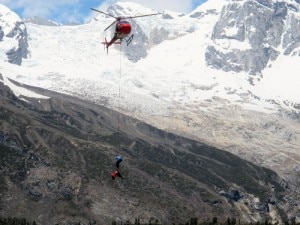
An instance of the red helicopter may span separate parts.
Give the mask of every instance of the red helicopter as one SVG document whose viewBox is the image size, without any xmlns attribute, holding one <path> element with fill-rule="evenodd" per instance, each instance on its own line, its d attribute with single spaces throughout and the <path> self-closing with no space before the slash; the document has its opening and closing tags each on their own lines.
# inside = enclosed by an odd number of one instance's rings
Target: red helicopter
<svg viewBox="0 0 300 225">
<path fill-rule="evenodd" d="M 104 44 L 107 49 L 107 53 L 110 45 L 115 44 L 121 44 L 122 41 L 124 38 L 126 41 L 128 47 L 129 43 L 130 44 L 133 38 L 133 34 L 127 39 L 125 39 L 131 32 L 131 24 L 127 21 L 123 20 L 125 19 L 129 19 L 141 17 L 151 16 L 160 14 L 162 13 L 157 13 L 141 15 L 133 16 L 119 16 L 117 17 L 112 15 L 93 8 L 90 9 L 114 18 L 116 19 L 113 23 L 108 26 L 104 31 L 105 31 L 111 27 L 112 25 L 116 24 L 115 31 L 113 38 L 108 42 L 107 43 L 106 37 L 104 42 L 101 43 Z M 119 40 L 121 41 L 116 41 Z"/>
</svg>

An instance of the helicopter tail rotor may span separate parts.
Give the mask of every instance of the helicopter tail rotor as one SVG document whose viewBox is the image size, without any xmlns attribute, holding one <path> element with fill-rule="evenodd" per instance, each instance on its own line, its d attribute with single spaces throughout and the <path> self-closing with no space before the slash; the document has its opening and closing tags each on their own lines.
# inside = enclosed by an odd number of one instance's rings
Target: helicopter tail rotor
<svg viewBox="0 0 300 225">
<path fill-rule="evenodd" d="M 103 42 L 101 42 L 104 46 L 104 51 L 106 48 L 107 52 L 108 55 L 108 43 L 106 37 L 105 37 Z"/>
</svg>

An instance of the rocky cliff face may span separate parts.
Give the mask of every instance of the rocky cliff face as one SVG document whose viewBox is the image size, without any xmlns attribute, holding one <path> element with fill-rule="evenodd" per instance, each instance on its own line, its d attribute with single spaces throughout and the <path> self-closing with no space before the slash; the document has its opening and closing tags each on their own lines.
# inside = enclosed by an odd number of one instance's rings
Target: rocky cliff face
<svg viewBox="0 0 300 225">
<path fill-rule="evenodd" d="M 207 47 L 206 56 L 206 60 L 209 66 L 226 71 L 231 71 L 238 72 L 245 71 L 251 74 L 259 74 L 283 51 L 285 55 L 291 55 L 300 56 L 300 30 L 299 32 L 300 20 L 298 15 L 300 7 L 298 3 L 294 2 L 289 3 L 284 1 L 280 2 L 268 0 L 251 0 L 247 1 L 231 0 L 223 8 L 219 20 L 215 25 L 211 39 L 212 43 Z"/>
<path fill-rule="evenodd" d="M 24 23 L 16 14 L 11 11 L 6 7 L 0 4 L 0 26 L 2 33 L 0 30 L 0 40 L 4 41 L 0 43 L 0 47 L 1 51 L 5 53 L 6 57 L 5 59 L 2 55 L 2 59 L 14 64 L 21 65 L 22 61 L 22 58 L 27 58 L 28 53 L 27 32 L 26 27 Z"/>
<path fill-rule="evenodd" d="M 288 55 L 300 56 L 300 35 L 298 27 L 300 26 L 300 20 L 298 15 L 300 7 L 298 2 L 263 0 L 228 0 L 218 3 L 224 6 L 220 12 L 213 8 L 203 11 L 195 11 L 188 15 L 180 14 L 171 14 L 166 11 L 159 18 L 164 25 L 160 27 L 153 27 L 151 31 L 147 33 L 135 21 L 131 20 L 133 27 L 133 33 L 135 37 L 133 43 L 127 47 L 122 47 L 129 59 L 135 62 L 147 56 L 147 50 L 151 47 L 169 39 L 184 35 L 184 32 L 194 32 L 193 25 L 197 24 L 197 20 L 208 14 L 215 14 L 219 19 L 215 25 L 211 37 L 211 42 L 207 47 L 205 55 L 206 61 L 209 66 L 213 68 L 228 71 L 240 72 L 244 71 L 253 74 L 258 74 L 275 60 L 282 53 Z M 108 12 L 116 16 L 132 15 L 133 13 L 130 8 L 123 8 L 121 3 L 117 3 L 112 5 L 108 8 Z M 185 20 L 185 26 L 177 27 L 178 18 L 188 17 L 195 20 Z M 169 26 L 173 21 L 174 30 Z M 133 57 L 132 51 L 135 53 Z"/>
<path fill-rule="evenodd" d="M 4 30 L 3 32 L 2 27 L 0 27 L 0 41 L 2 41 L 4 36 Z"/>
</svg>

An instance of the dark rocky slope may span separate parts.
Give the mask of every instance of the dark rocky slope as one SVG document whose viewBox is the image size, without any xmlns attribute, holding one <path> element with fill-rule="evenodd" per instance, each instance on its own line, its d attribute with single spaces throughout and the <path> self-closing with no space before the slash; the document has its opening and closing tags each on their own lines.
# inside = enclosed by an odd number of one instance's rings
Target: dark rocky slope
<svg viewBox="0 0 300 225">
<path fill-rule="evenodd" d="M 269 218 L 272 211 L 273 219 L 287 218 L 287 204 L 289 193 L 288 186 L 272 171 L 255 165 L 224 151 L 162 131 L 142 122 L 117 113 L 107 108 L 64 95 L 30 87 L 37 92 L 52 97 L 48 99 L 38 99 L 22 97 L 28 101 L 21 100 L 14 95 L 7 86 L 0 83 L 0 216 L 18 216 L 33 220 L 40 224 L 66 224 L 80 221 L 84 224 L 94 220 L 100 224 L 110 224 L 112 220 L 157 219 L 165 221 L 182 222 L 194 216 L 203 219 L 215 216 L 220 218 L 237 217 L 248 221 Z M 125 179 L 111 180 L 110 174 L 114 169 L 114 157 L 119 153 L 125 158 L 121 171 Z"/>
</svg>

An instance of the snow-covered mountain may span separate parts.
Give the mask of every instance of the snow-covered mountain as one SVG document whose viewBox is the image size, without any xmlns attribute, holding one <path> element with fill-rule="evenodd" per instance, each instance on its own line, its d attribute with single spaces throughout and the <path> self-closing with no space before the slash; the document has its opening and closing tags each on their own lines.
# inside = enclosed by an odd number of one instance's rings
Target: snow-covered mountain
<svg viewBox="0 0 300 225">
<path fill-rule="evenodd" d="M 215 24 L 211 38 L 213 43 L 207 47 L 206 60 L 209 65 L 214 68 L 221 68 L 225 71 L 237 71 L 235 72 L 245 71 L 251 74 L 261 74 L 263 70 L 274 65 L 280 56 L 295 56 L 296 59 L 299 59 L 300 53 L 300 44 L 299 40 L 300 32 L 298 28 L 300 27 L 299 13 L 300 5 L 294 1 L 232 1 L 232 3 L 226 5 L 222 10 L 219 21 Z"/>
<path fill-rule="evenodd" d="M 1 42 L 0 72 L 4 76 L 27 84 L 73 95 L 105 105 L 166 130 L 170 131 L 214 145 L 274 170 L 281 176 L 296 185 L 300 183 L 300 130 L 299 121 L 300 99 L 300 62 L 300 11 L 300 2 L 292 0 L 209 0 L 188 14 L 165 11 L 162 15 L 131 20 L 135 37 L 130 46 L 112 46 L 107 54 L 100 42 L 105 38 L 111 38 L 112 31 L 102 32 L 114 19 L 99 14 L 87 24 L 75 26 L 45 26 L 27 23 L 23 33 L 28 33 L 29 57 L 22 60 L 21 67 L 7 62 L 7 56 L 2 54 L 2 48 L 9 46 L 19 47 L 15 37 L 11 43 L 9 33 L 13 26 L 3 24 L 17 24 L 11 21 L 9 15 L 14 15 L 15 21 L 20 21 L 14 14 L 1 5 L 0 12 L 0 23 L 5 33 Z M 135 15 L 155 12 L 138 4 L 127 2 L 118 2 L 108 8 L 108 12 L 117 15 Z"/>
</svg>

